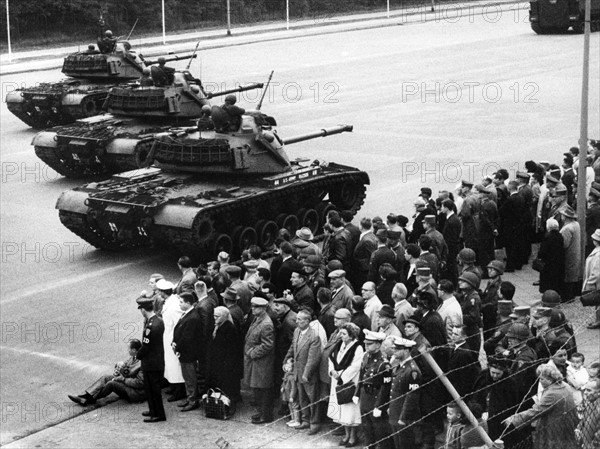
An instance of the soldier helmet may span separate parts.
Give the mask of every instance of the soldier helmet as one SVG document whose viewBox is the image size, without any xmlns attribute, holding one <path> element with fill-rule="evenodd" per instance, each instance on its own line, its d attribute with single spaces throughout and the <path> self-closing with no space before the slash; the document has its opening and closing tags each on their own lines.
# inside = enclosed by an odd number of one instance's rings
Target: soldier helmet
<svg viewBox="0 0 600 449">
<path fill-rule="evenodd" d="M 465 263 L 475 263 L 476 258 L 476 254 L 475 251 L 470 248 L 465 248 L 461 249 L 458 255 L 459 260 Z"/>
<path fill-rule="evenodd" d="M 513 323 L 508 330 L 506 334 L 507 338 L 514 338 L 520 341 L 526 341 L 529 337 L 529 330 L 527 326 L 523 323 Z"/>
<path fill-rule="evenodd" d="M 230 94 L 225 97 L 225 103 L 234 104 L 236 103 L 237 99 L 235 95 L 231 94 Z"/>
<path fill-rule="evenodd" d="M 143 74 L 146 75 L 150 75 L 151 71 L 150 68 L 147 67 L 143 69 Z"/>
<path fill-rule="evenodd" d="M 199 87 L 195 85 L 192 85 L 190 88 L 190 89 L 193 93 L 198 94 L 200 91 Z"/>
<path fill-rule="evenodd" d="M 562 311 L 558 310 L 554 309 L 556 310 L 552 310 L 550 319 L 549 323 L 549 327 L 552 328 L 558 327 L 563 325 L 567 323 L 567 320 L 565 315 Z"/>
<path fill-rule="evenodd" d="M 166 59 L 162 56 L 157 59 L 158 63 L 162 65 L 166 63 Z"/>
<path fill-rule="evenodd" d="M 480 285 L 480 280 L 478 276 L 474 273 L 470 272 L 464 272 L 458 279 L 460 282 L 461 280 L 471 285 L 474 289 L 478 289 Z"/>
<path fill-rule="evenodd" d="M 500 275 L 504 274 L 505 266 L 504 262 L 497 260 L 493 260 L 485 267 L 487 268 L 491 268 L 497 271 Z"/>
<path fill-rule="evenodd" d="M 548 289 L 543 294 L 541 299 L 542 303 L 543 306 L 553 308 L 557 307 L 561 302 L 561 297 L 559 293 L 554 290 Z"/>
<path fill-rule="evenodd" d="M 209 115 L 210 115 L 211 111 L 211 106 L 207 105 L 204 105 L 202 108 L 202 113 Z"/>
<path fill-rule="evenodd" d="M 108 37 L 112 37 L 113 34 L 111 30 L 106 30 L 105 32 L 105 36 Z"/>
<path fill-rule="evenodd" d="M 93 44 L 89 44 L 88 46 L 88 50 L 95 50 L 95 45 Z"/>
</svg>

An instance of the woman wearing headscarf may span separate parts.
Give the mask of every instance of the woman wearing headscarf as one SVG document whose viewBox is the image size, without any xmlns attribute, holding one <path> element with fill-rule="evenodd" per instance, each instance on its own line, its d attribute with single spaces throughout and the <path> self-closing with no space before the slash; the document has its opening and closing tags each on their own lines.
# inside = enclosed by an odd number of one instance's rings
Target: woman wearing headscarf
<svg viewBox="0 0 600 449">
<path fill-rule="evenodd" d="M 344 426 L 345 436 L 339 443 L 348 447 L 357 446 L 357 439 L 356 430 L 361 423 L 361 416 L 359 404 L 352 402 L 345 404 L 339 405 L 337 401 L 336 387 L 348 383 L 352 383 L 356 386 L 358 382 L 364 351 L 358 340 L 360 330 L 358 326 L 352 323 L 348 323 L 339 328 L 340 340 L 336 345 L 329 357 L 329 366 L 328 370 L 331 378 L 331 386 L 329 404 L 327 416 L 340 425 Z"/>
<path fill-rule="evenodd" d="M 215 327 L 213 332 L 211 341 L 209 341 L 207 362 L 208 366 L 208 388 L 220 388 L 232 401 L 232 408 L 240 398 L 240 380 L 243 375 L 243 362 L 241 342 L 238 331 L 227 308 L 223 306 L 219 306 L 214 309 L 214 313 Z"/>
<path fill-rule="evenodd" d="M 544 264 L 542 271 L 540 273 L 540 281 L 539 290 L 541 294 L 550 289 L 554 290 L 562 295 L 564 288 L 565 254 L 563 238 L 559 231 L 559 222 L 555 219 L 551 218 L 546 221 L 546 227 L 547 231 L 541 244 L 537 256 Z"/>
<path fill-rule="evenodd" d="M 536 429 L 533 434 L 533 449 L 575 449 L 579 447 L 575 438 L 575 429 L 578 421 L 576 408 L 571 388 L 563 380 L 563 376 L 556 367 L 546 364 L 538 367 L 537 372 L 540 383 L 544 388 L 540 398 L 534 406 L 528 410 L 516 414 L 504 420 L 503 423 L 506 427 L 511 425 L 518 429 L 537 420 Z M 510 427 L 507 432 L 511 432 Z"/>
</svg>

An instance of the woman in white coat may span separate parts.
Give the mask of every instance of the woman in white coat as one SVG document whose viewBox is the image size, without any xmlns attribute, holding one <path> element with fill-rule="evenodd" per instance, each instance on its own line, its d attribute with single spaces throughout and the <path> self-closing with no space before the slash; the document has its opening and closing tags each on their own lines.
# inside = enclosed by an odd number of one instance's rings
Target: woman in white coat
<svg viewBox="0 0 600 449">
<path fill-rule="evenodd" d="M 164 332 L 163 336 L 164 354 L 165 365 L 164 376 L 171 385 L 171 396 L 167 399 L 170 402 L 186 398 L 185 390 L 185 386 L 180 363 L 171 346 L 173 339 L 174 328 L 179 320 L 183 313 L 179 305 L 179 296 L 172 294 L 165 299 L 162 311 L 162 316 L 164 323 Z"/>
<path fill-rule="evenodd" d="M 345 435 L 338 445 L 350 447 L 356 446 L 357 442 L 356 430 L 361 423 L 361 416 L 359 404 L 352 402 L 345 404 L 339 405 L 337 401 L 336 386 L 351 382 L 356 386 L 358 382 L 364 351 L 358 340 L 360 330 L 358 326 L 352 323 L 347 323 L 339 329 L 341 339 L 332 352 L 329 358 L 329 373 L 332 378 L 328 411 L 327 415 L 335 422 L 344 426 Z"/>
</svg>

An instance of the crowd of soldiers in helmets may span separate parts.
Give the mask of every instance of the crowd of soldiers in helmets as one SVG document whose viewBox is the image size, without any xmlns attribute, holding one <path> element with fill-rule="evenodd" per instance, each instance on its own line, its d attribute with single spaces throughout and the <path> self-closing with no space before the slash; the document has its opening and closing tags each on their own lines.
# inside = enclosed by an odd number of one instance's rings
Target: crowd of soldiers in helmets
<svg viewBox="0 0 600 449">
<path fill-rule="evenodd" d="M 304 227 L 293 233 L 281 228 L 272 257 L 266 258 L 258 246 L 250 246 L 236 263 L 223 251 L 213 262 L 195 267 L 187 256 L 178 260 L 182 278 L 173 284 L 157 273 L 150 278 L 151 289 L 143 292 L 137 301 L 146 320 L 141 351 L 164 354 L 164 363 L 150 364 L 151 380 L 144 383 L 149 405 L 148 422 L 166 420 L 159 383 L 167 378 L 172 392 L 168 400 L 181 400 L 181 411 L 197 410 L 203 393 L 218 387 L 231 401 L 231 414 L 241 397 L 241 384 L 250 388 L 257 411 L 251 422 L 260 425 L 275 420 L 277 397 L 282 396 L 280 413 L 290 427 L 313 435 L 324 431 L 323 425 L 332 420 L 342 428 L 340 445 L 403 449 L 436 447 L 436 436 L 444 435 L 447 448 L 477 447 L 485 444 L 422 355 L 428 351 L 492 439 L 503 439 L 506 448 L 540 448 L 551 440 L 560 442 L 559 447 L 598 447 L 600 440 L 600 385 L 598 360 L 587 360 L 577 349 L 575 333 L 564 312 L 563 304 L 579 295 L 587 296 L 589 305 L 600 304 L 600 146 L 596 141 L 590 151 L 589 166 L 594 175 L 586 186 L 588 195 L 587 260 L 584 268 L 568 251 L 567 234 L 561 254 L 563 273 L 553 274 L 554 288 L 547 288 L 547 279 L 540 278 L 541 305 L 534 309 L 514 304 L 519 293 L 513 283 L 503 280 L 504 273 L 517 271 L 537 257 L 531 247 L 554 232 L 575 228 L 576 180 L 572 173 L 579 154 L 576 147 L 565 153 L 563 167 L 530 160 L 512 181 L 504 169 L 476 184 L 463 180 L 456 192 L 441 191 L 435 200 L 429 187 L 422 187 L 414 202 L 415 211 L 412 217 L 390 213 L 386 217 L 360 218 L 355 225 L 351 211 L 329 211 L 322 236 Z M 543 434 L 529 423 L 514 427 L 512 417 L 536 407 L 543 390 L 537 375 L 540 365 L 552 365 L 570 387 L 578 418 L 556 426 L 559 431 Z M 336 404 L 339 413 L 330 411 L 338 378 L 331 366 L 338 366 L 340 347 L 345 348 L 348 335 L 361 347 L 351 404 Z M 218 360 L 233 356 L 229 372 L 214 372 L 214 349 L 224 316 L 232 325 L 232 338 L 219 347 Z M 300 344 L 308 333 L 316 342 L 303 357 Z M 183 340 L 193 341 L 193 357 L 183 358 Z M 179 375 L 168 373 L 179 356 Z M 194 322 L 181 330 L 184 315 Z M 598 316 L 589 329 L 600 329 Z M 355 407 L 359 414 L 347 414 L 347 407 Z M 567 268 L 577 265 L 575 277 Z"/>
</svg>

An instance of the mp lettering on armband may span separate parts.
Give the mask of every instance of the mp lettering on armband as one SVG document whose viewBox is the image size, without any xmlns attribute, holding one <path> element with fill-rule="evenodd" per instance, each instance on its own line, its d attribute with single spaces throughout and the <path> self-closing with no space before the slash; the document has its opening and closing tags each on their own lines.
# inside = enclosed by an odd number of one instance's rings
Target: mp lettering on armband
<svg viewBox="0 0 600 449">
<path fill-rule="evenodd" d="M 392 381 L 392 377 L 384 377 L 383 379 L 383 383 L 386 384 L 390 383 Z"/>
<path fill-rule="evenodd" d="M 146 344 L 148 344 L 150 342 L 149 338 L 145 337 L 143 339 L 143 343 Z"/>
<path fill-rule="evenodd" d="M 419 388 L 419 384 L 409 384 L 409 390 L 413 391 Z"/>
</svg>

